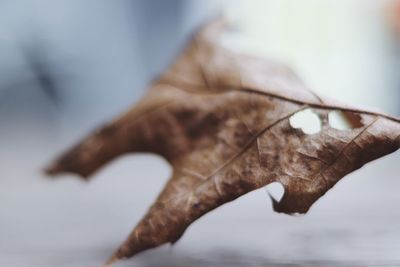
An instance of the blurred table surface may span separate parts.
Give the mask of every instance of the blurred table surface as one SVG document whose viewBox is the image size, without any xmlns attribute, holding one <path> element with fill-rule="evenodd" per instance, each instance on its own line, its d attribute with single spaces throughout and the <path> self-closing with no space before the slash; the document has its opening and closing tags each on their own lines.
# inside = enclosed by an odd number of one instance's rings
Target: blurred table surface
<svg viewBox="0 0 400 267">
<path fill-rule="evenodd" d="M 143 253 L 128 261 L 114 265 L 143 267 L 158 266 L 177 267 L 206 266 L 210 267 L 237 266 L 400 266 L 400 193 L 399 165 L 400 152 L 373 163 L 346 177 L 315 204 L 307 215 L 294 217 L 274 213 L 265 188 L 255 191 L 206 215 L 193 224 L 174 247 L 166 246 Z M 171 170 L 166 161 L 151 155 L 131 155 L 120 158 L 99 172 L 90 183 L 83 182 L 70 175 L 54 180 L 47 179 L 40 172 L 46 161 L 68 145 L 64 142 L 58 142 L 43 134 L 19 133 L 2 139 L 0 153 L 0 266 L 61 267 L 89 267 L 100 266 L 118 245 L 124 240 L 157 195 Z"/>
</svg>

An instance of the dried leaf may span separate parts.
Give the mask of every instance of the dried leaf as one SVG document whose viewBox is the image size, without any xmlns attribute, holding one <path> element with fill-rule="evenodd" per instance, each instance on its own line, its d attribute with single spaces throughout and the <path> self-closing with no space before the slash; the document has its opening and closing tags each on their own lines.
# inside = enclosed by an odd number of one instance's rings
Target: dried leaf
<svg viewBox="0 0 400 267">
<path fill-rule="evenodd" d="M 273 182 L 280 182 L 286 188 L 282 199 L 273 203 L 274 209 L 279 212 L 290 213 L 305 213 L 315 201 L 323 195 L 343 177 L 368 162 L 395 151 L 400 147 L 400 119 L 383 114 L 354 108 L 321 98 L 306 88 L 291 70 L 284 66 L 270 61 L 237 54 L 218 45 L 218 37 L 224 26 L 224 21 L 217 20 L 202 28 L 172 66 L 155 81 L 144 98 L 123 116 L 92 134 L 53 163 L 47 170 L 48 174 L 75 173 L 87 178 L 109 161 L 122 154 L 133 152 L 152 152 L 164 156 L 174 168 L 172 176 L 148 212 L 109 261 L 130 257 L 144 250 L 177 241 L 191 223 L 208 212 L 251 191 Z M 290 119 L 293 115 L 310 108 L 320 118 L 321 130 L 314 134 L 306 134 L 301 130 L 291 126 Z M 348 130 L 340 130 L 330 127 L 327 114 L 332 111 L 340 111 L 348 115 L 354 127 Z"/>
</svg>

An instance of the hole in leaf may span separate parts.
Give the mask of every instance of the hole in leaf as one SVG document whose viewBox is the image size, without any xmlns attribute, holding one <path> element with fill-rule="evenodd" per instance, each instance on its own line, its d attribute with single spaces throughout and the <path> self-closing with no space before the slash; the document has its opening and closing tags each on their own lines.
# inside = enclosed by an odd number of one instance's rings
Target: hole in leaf
<svg viewBox="0 0 400 267">
<path fill-rule="evenodd" d="M 328 116 L 329 124 L 331 127 L 339 130 L 349 130 L 357 128 L 363 127 L 362 118 L 357 114 L 350 112 L 344 112 L 339 110 L 336 110 L 329 112 Z"/>
<path fill-rule="evenodd" d="M 271 196 L 272 197 L 278 202 L 281 200 L 284 194 L 285 190 L 282 184 L 278 182 L 274 182 L 269 184 L 265 187 L 267 191 Z"/>
<path fill-rule="evenodd" d="M 301 128 L 304 133 L 309 134 L 313 134 L 317 133 L 321 131 L 321 120 L 318 115 L 314 113 L 312 109 L 306 109 L 298 112 L 291 117 L 290 116 L 289 122 L 290 120 L 290 125 L 294 128 Z"/>
</svg>

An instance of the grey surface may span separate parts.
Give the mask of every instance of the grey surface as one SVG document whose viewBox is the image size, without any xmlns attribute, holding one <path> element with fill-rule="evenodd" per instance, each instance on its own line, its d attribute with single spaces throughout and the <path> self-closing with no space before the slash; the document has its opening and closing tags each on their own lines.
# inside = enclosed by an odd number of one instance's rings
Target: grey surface
<svg viewBox="0 0 400 267">
<path fill-rule="evenodd" d="M 316 204 L 306 216 L 294 217 L 273 213 L 266 191 L 262 189 L 251 193 L 206 215 L 191 226 L 180 241 L 172 248 L 168 245 L 143 254 L 120 266 L 400 266 L 400 222 L 398 164 L 400 155 L 397 153 L 369 165 L 344 179 Z M 100 266 L 126 236 L 144 213 L 161 188 L 171 171 L 166 162 L 157 157 L 149 155 L 130 155 L 119 159 L 100 171 L 89 184 L 68 175 L 53 182 L 40 174 L 40 169 L 48 159 L 68 144 L 56 139 L 50 130 L 42 129 L 18 132 L 11 136 L 2 136 L 0 180 L 0 266 L 50 266 L 83 267 Z"/>
</svg>

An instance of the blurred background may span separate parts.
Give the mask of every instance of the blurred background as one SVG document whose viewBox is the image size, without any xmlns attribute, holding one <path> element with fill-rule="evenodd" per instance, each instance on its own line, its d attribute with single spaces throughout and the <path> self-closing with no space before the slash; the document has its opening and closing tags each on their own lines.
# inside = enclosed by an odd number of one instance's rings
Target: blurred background
<svg viewBox="0 0 400 267">
<path fill-rule="evenodd" d="M 372 107 L 381 111 L 400 115 L 400 0 L 382 0 L 249 0 L 222 1 L 214 0 L 122 0 L 116 1 L 96 0 L 0 0 L 0 266 L 99 266 L 125 238 L 152 202 L 172 171 L 164 159 L 151 155 L 128 155 L 104 168 L 90 183 L 84 183 L 72 176 L 52 181 L 42 176 L 41 171 L 46 162 L 97 126 L 109 120 L 139 100 L 154 77 L 165 69 L 184 45 L 191 32 L 204 21 L 221 12 L 233 17 L 242 34 L 229 37 L 225 42 L 234 49 L 287 62 L 318 94 L 336 98 L 354 105 Z M 398 162 L 400 157 L 398 153 L 372 163 L 343 180 L 315 205 L 305 217 L 291 217 L 273 213 L 265 188 L 249 194 L 205 216 L 191 226 L 181 240 L 172 248 L 165 246 L 141 255 L 125 264 L 131 266 L 400 266 L 400 217 L 398 189 L 400 185 Z"/>
</svg>

